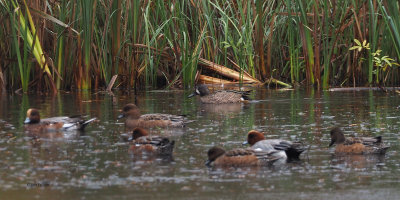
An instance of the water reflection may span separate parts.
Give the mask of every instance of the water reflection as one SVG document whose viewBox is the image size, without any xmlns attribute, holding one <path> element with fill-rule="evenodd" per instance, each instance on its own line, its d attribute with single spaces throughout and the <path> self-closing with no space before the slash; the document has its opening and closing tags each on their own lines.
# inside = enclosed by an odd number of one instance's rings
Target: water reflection
<svg viewBox="0 0 400 200">
<path fill-rule="evenodd" d="M 115 96 L 101 93 L 92 94 L 85 92 L 74 94 L 62 93 L 52 97 L 42 96 L 19 96 L 12 94 L 0 97 L 0 192 L 9 199 L 33 198 L 42 199 L 74 199 L 83 196 L 87 198 L 151 198 L 184 199 L 188 197 L 207 198 L 211 195 L 215 198 L 223 199 L 242 198 L 269 198 L 308 199 L 373 199 L 377 198 L 396 199 L 400 198 L 399 185 L 397 178 L 400 174 L 398 132 L 400 124 L 397 107 L 400 103 L 400 98 L 394 94 L 383 94 L 379 92 L 328 92 L 309 90 L 279 91 L 256 89 L 252 98 L 258 100 L 247 104 L 241 104 L 226 106 L 209 106 L 200 104 L 198 100 L 185 98 L 191 91 L 156 91 L 139 93 L 137 96 L 115 92 Z M 299 140 L 309 145 L 309 149 L 301 156 L 302 164 L 293 163 L 275 168 L 259 168 L 255 169 L 243 168 L 231 170 L 211 169 L 204 166 L 207 151 L 211 146 L 218 145 L 228 150 L 241 147 L 248 131 L 254 129 L 265 131 L 268 138 L 280 138 L 294 141 Z M 136 157 L 129 152 L 129 143 L 122 140 L 121 135 L 130 135 L 124 128 L 123 122 L 117 120 L 120 108 L 127 103 L 135 103 L 143 113 L 164 113 L 187 116 L 188 120 L 195 120 L 182 129 L 152 129 L 152 134 L 166 136 L 176 141 L 172 160 L 165 161 L 157 157 L 150 162 Z M 39 108 L 44 117 L 86 114 L 99 119 L 98 123 L 88 126 L 84 134 L 72 134 L 58 133 L 30 138 L 22 128 L 26 110 L 31 107 Z M 391 147 L 385 157 L 374 158 L 362 156 L 350 157 L 333 157 L 327 147 L 330 141 L 329 131 L 332 126 L 346 127 L 347 134 L 358 136 L 373 136 L 382 135 L 384 139 Z"/>
<path fill-rule="evenodd" d="M 200 107 L 201 112 L 205 114 L 206 115 L 210 113 L 211 114 L 222 115 L 235 114 L 239 114 L 242 110 L 245 111 L 245 110 L 250 108 L 250 103 L 235 103 L 231 104 L 201 104 Z"/>
<path fill-rule="evenodd" d="M 367 170 L 372 168 L 381 166 L 382 167 L 384 165 L 385 157 L 384 155 L 345 155 L 347 156 L 342 155 L 338 156 L 339 155 L 333 155 L 332 158 L 331 163 L 331 167 L 335 169 L 343 170 L 352 169 Z"/>
</svg>

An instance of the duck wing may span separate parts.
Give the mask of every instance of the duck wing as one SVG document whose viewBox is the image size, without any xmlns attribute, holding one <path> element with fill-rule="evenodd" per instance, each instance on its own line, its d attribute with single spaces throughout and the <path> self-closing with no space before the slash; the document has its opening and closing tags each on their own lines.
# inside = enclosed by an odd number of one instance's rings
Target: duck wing
<svg viewBox="0 0 400 200">
<path fill-rule="evenodd" d="M 389 149 L 390 146 L 385 145 L 382 140 L 382 136 L 379 136 L 375 137 L 366 137 L 350 138 L 346 139 L 344 145 L 351 145 L 356 143 L 360 143 L 364 145 L 368 150 L 365 152 L 373 154 L 378 154 L 382 155 L 386 153 L 387 149 Z"/>
<path fill-rule="evenodd" d="M 225 153 L 225 156 L 230 157 L 237 156 L 241 156 L 254 155 L 254 150 L 252 149 L 246 148 L 248 149 L 237 148 L 239 149 L 234 149 L 230 150 Z"/>
<path fill-rule="evenodd" d="M 238 149 L 234 149 L 226 152 L 225 155 L 225 156 L 229 157 L 242 156 L 255 156 L 264 164 L 271 164 L 276 161 L 280 159 L 281 158 L 274 155 L 278 152 L 276 151 L 269 151 L 255 150 L 250 148 L 242 149 L 244 148 L 240 148 Z"/>
<path fill-rule="evenodd" d="M 83 119 L 79 117 L 73 117 L 61 116 L 59 117 L 55 117 L 42 119 L 41 122 L 42 123 L 53 124 L 62 124 L 62 130 L 84 130 L 85 127 L 90 123 L 94 121 L 95 121 L 96 118 L 94 118 L 87 120 Z"/>
<path fill-rule="evenodd" d="M 376 137 L 362 137 L 350 138 L 346 139 L 345 144 L 351 144 L 358 143 L 362 143 L 363 145 L 370 146 L 376 145 L 382 143 L 382 136 L 378 136 Z"/>
<path fill-rule="evenodd" d="M 147 114 L 141 115 L 141 119 L 150 121 L 153 120 L 161 120 L 178 121 L 183 121 L 184 119 L 184 117 L 182 116 L 167 114 L 154 113 L 152 114 Z"/>
<path fill-rule="evenodd" d="M 190 122 L 186 120 L 184 116 L 177 115 L 165 114 L 154 113 L 152 114 L 147 114 L 141 115 L 140 120 L 146 123 L 149 123 L 156 126 L 155 124 L 159 124 L 159 126 L 163 126 L 180 127 L 184 127 L 186 123 L 188 123 Z"/>
<path fill-rule="evenodd" d="M 278 151 L 261 151 L 253 150 L 255 155 L 256 155 L 258 159 L 264 163 L 272 164 L 273 163 L 276 161 L 280 160 L 281 158 Z"/>
<path fill-rule="evenodd" d="M 171 141 L 167 138 L 158 136 L 144 136 L 137 138 L 134 142 L 135 145 L 149 145 L 153 146 L 156 152 L 160 155 L 171 155 L 173 151 L 175 141 Z"/>
<path fill-rule="evenodd" d="M 251 90 L 244 91 L 232 90 L 218 90 L 216 91 L 215 91 L 214 95 L 220 94 L 221 95 L 226 96 L 228 94 L 233 94 L 239 96 L 243 98 L 243 100 L 251 100 L 251 98 L 249 97 Z"/>
</svg>

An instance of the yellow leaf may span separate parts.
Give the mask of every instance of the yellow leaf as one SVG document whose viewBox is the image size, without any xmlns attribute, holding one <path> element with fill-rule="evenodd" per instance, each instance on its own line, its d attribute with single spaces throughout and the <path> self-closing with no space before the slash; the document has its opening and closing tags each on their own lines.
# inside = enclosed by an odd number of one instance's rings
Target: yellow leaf
<svg viewBox="0 0 400 200">
<path fill-rule="evenodd" d="M 354 38 L 354 42 L 359 46 L 361 46 L 361 44 L 359 40 L 355 39 Z"/>
</svg>

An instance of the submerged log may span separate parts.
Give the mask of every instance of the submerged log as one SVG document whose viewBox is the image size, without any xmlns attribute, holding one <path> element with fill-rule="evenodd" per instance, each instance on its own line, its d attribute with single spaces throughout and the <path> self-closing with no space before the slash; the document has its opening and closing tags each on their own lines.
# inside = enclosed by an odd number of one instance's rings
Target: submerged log
<svg viewBox="0 0 400 200">
<path fill-rule="evenodd" d="M 199 58 L 199 64 L 203 65 L 204 66 L 208 69 L 214 71 L 219 74 L 228 78 L 230 78 L 238 81 L 242 80 L 245 83 L 251 83 L 262 84 L 261 81 L 258 80 L 250 76 L 249 76 L 245 73 L 240 73 L 234 70 L 218 64 L 212 62 L 204 59 L 203 58 Z"/>
<path fill-rule="evenodd" d="M 204 84 L 233 84 L 236 82 L 228 81 L 226 80 L 213 77 L 204 75 L 199 75 L 198 78 L 198 82 Z"/>
<path fill-rule="evenodd" d="M 282 86 L 286 88 L 292 88 L 292 86 L 291 85 L 278 80 L 273 78 L 269 78 L 268 80 L 263 83 L 259 80 L 250 76 L 247 72 L 243 71 L 240 67 L 230 60 L 234 65 L 234 67 L 238 70 L 243 72 L 241 73 L 239 72 L 221 65 L 217 64 L 207 60 L 200 58 L 198 63 L 204 66 L 208 69 L 217 73 L 225 77 L 235 80 L 235 81 L 229 81 L 221 79 L 203 75 L 199 75 L 199 81 L 202 83 L 217 84 L 226 83 L 224 84 L 231 83 L 237 83 L 236 81 L 242 81 L 242 83 L 251 84 L 267 85 L 274 84 Z"/>
</svg>

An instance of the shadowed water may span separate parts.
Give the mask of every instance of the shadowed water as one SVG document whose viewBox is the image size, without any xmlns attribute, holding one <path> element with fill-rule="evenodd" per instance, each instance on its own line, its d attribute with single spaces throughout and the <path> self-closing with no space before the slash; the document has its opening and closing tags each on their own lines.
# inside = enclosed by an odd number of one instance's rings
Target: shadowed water
<svg viewBox="0 0 400 200">
<path fill-rule="evenodd" d="M 150 91 L 137 95 L 116 94 L 114 98 L 106 94 L 60 94 L 54 97 L 13 95 L 0 97 L 0 199 L 133 199 L 242 199 L 246 198 L 293 199 L 400 199 L 400 178 L 399 131 L 399 111 L 400 99 L 397 94 L 387 94 L 379 92 L 325 92 L 294 90 L 283 91 L 256 89 L 251 97 L 258 100 L 245 104 L 223 105 L 202 105 L 197 98 L 186 99 L 190 91 Z M 229 149 L 241 147 L 247 133 L 251 128 L 265 132 L 267 138 L 279 138 L 302 141 L 309 145 L 307 151 L 301 155 L 302 162 L 270 168 L 215 169 L 205 167 L 206 151 L 214 145 Z M 172 160 L 151 158 L 143 160 L 131 155 L 128 150 L 129 144 L 122 141 L 120 136 L 125 133 L 123 121 L 116 119 L 123 105 L 134 102 L 145 113 L 166 113 L 184 115 L 193 122 L 181 129 L 154 129 L 153 133 L 168 136 L 176 141 Z M 23 122 L 26 116 L 26 110 L 31 107 L 39 108 L 43 118 L 51 116 L 85 114 L 89 117 L 96 117 L 100 120 L 88 126 L 85 132 L 54 133 L 32 138 L 24 131 Z M 329 130 L 334 126 L 341 126 L 347 135 L 358 136 L 373 136 L 382 135 L 385 142 L 391 146 L 385 157 L 360 156 L 334 157 L 328 146 L 330 141 Z"/>
</svg>

